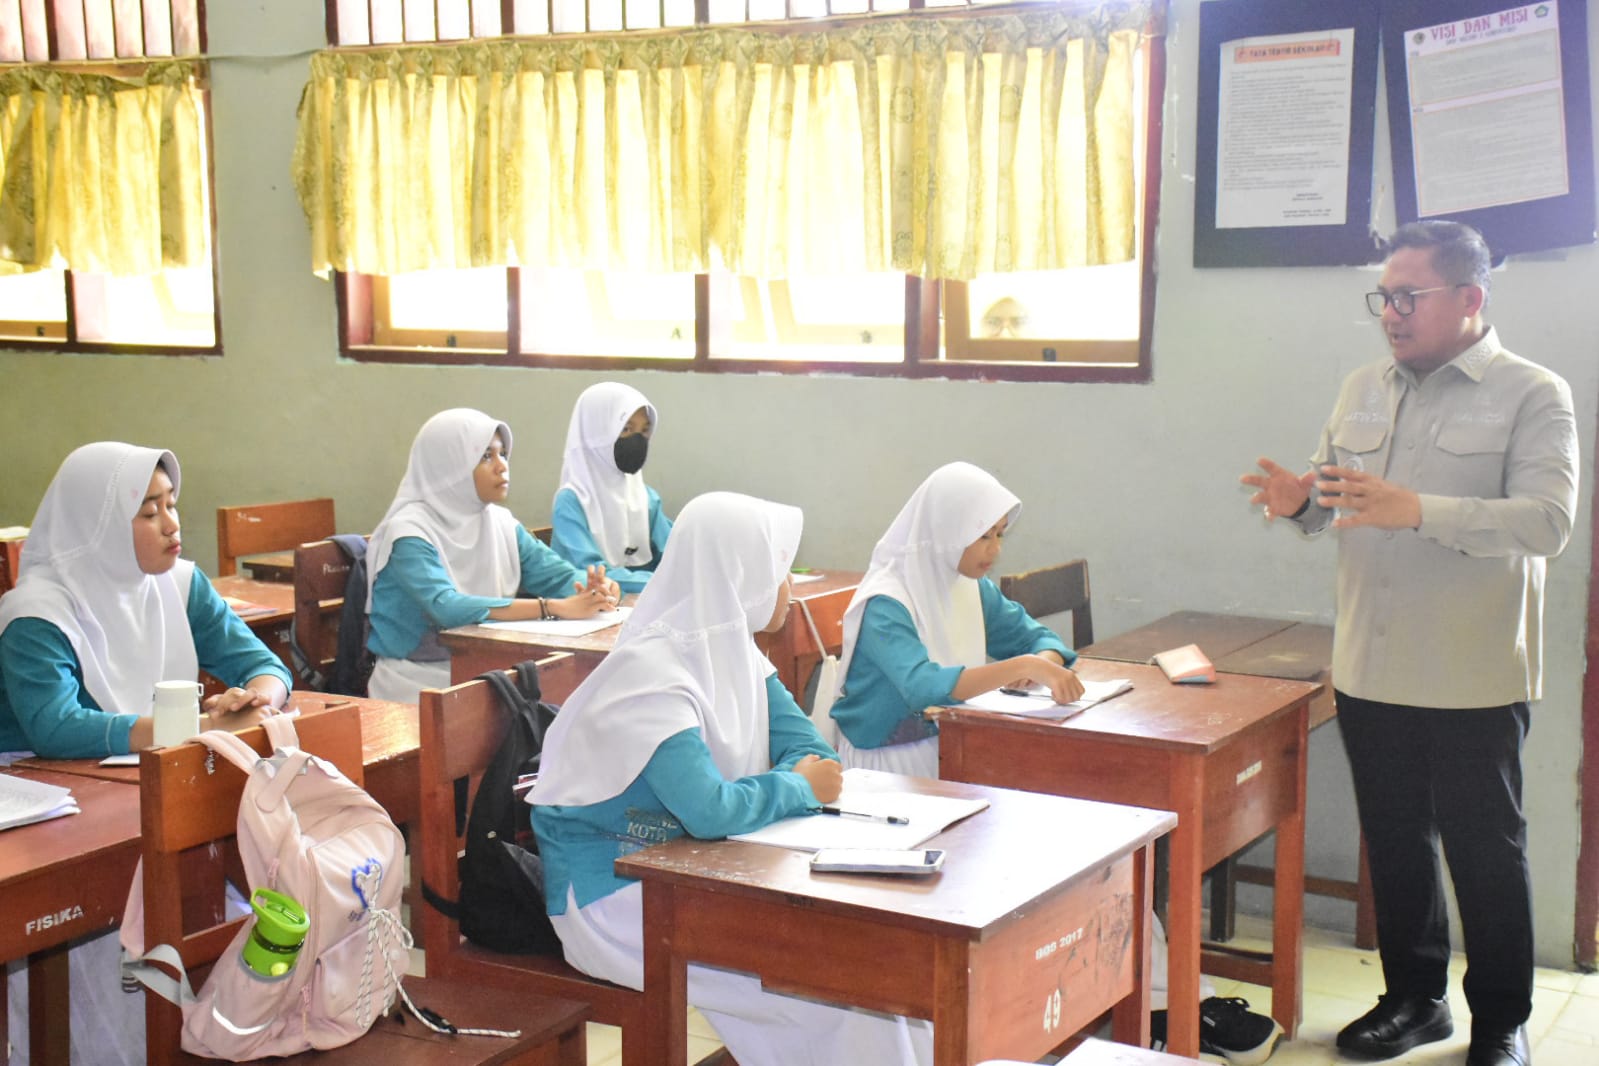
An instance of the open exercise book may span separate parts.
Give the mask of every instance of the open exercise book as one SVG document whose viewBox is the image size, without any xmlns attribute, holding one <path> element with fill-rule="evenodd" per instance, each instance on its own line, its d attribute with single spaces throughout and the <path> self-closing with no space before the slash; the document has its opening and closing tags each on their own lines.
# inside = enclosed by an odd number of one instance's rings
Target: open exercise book
<svg viewBox="0 0 1599 1066">
<path fill-rule="evenodd" d="M 491 627 L 547 636 L 578 637 L 590 634 L 624 622 L 633 608 L 624 606 L 607 611 L 603 611 L 586 619 L 568 619 L 504 621 L 494 621 L 482 623 Z"/>
<path fill-rule="evenodd" d="M 1074 716 L 1094 705 L 1131 690 L 1133 686 L 1131 680 L 1123 678 L 1100 681 L 1084 681 L 1085 691 L 1081 697 L 1069 704 L 1056 704 L 1046 688 L 1036 687 L 1020 695 L 1017 690 L 1002 689 L 991 691 L 969 699 L 962 706 L 988 711 L 1028 717 L 1061 720 Z"/>
<path fill-rule="evenodd" d="M 731 839 L 812 851 L 828 848 L 915 848 L 956 822 L 987 807 L 988 801 L 863 788 L 862 775 L 870 771 L 846 770 L 841 797 L 827 806 L 853 814 L 837 815 L 811 814 L 783 819 L 754 832 L 735 835 Z M 890 824 L 887 817 L 905 819 L 905 824 Z"/>
<path fill-rule="evenodd" d="M 8 774 L 0 774 L 0 830 L 47 820 L 80 812 L 70 789 Z"/>
</svg>

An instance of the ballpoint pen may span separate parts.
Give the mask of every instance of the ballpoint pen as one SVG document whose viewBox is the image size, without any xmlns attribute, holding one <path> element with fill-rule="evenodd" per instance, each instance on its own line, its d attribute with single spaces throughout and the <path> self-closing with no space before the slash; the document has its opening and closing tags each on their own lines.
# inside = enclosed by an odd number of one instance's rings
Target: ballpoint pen
<svg viewBox="0 0 1599 1066">
<path fill-rule="evenodd" d="M 1048 692 L 1036 692 L 1024 689 L 1011 687 L 1002 687 L 998 690 L 1003 694 L 1014 696 L 1040 698 L 1053 700 L 1052 694 Z"/>
<path fill-rule="evenodd" d="M 895 825 L 909 825 L 909 819 L 903 816 L 878 814 L 848 810 L 825 805 L 815 809 L 817 813 L 834 816 L 843 816 L 859 818 L 882 822 Z"/>
</svg>

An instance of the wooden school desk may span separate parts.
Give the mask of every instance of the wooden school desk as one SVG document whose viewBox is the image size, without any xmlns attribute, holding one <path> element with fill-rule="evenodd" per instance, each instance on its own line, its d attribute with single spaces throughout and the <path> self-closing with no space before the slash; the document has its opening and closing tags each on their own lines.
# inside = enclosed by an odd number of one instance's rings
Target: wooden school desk
<svg viewBox="0 0 1599 1066">
<path fill-rule="evenodd" d="M 1331 626 L 1280 619 L 1196 611 L 1180 611 L 1081 650 L 1082 654 L 1096 658 L 1146 663 L 1156 652 L 1192 643 L 1200 646 L 1221 672 L 1320 682 L 1325 688 L 1310 702 L 1309 729 L 1313 731 L 1337 716 L 1330 673 L 1333 633 Z M 1367 950 L 1376 948 L 1376 920 L 1369 873 L 1362 839 L 1356 880 L 1307 876 L 1306 892 L 1352 901 L 1356 907 L 1355 946 Z M 1210 938 L 1225 941 L 1233 936 L 1234 880 L 1266 885 L 1270 872 L 1262 867 L 1244 866 L 1227 859 L 1213 875 Z"/>
<path fill-rule="evenodd" d="M 1169 1049 L 1179 1055 L 1197 1055 L 1203 871 L 1272 829 L 1276 831 L 1273 953 L 1270 962 L 1207 956 L 1210 972 L 1273 987 L 1273 1014 L 1292 1039 L 1301 1014 L 1301 985 L 1307 709 L 1319 686 L 1313 683 L 1223 674 L 1214 685 L 1174 685 L 1154 666 L 1080 659 L 1075 670 L 1086 679 L 1132 678 L 1133 690 L 1060 723 L 954 708 L 940 710 L 940 777 L 1176 811 L 1179 821 L 1171 837 L 1167 936 L 1169 956 Z"/>
<path fill-rule="evenodd" d="M 277 583 L 293 583 L 293 550 L 273 552 L 239 558 L 238 565 L 248 572 L 250 578 L 260 582 Z"/>
<path fill-rule="evenodd" d="M 1035 1060 L 1110 1008 L 1117 1038 L 1130 1043 L 1148 1040 L 1149 896 L 1153 841 L 1174 825 L 1171 813 L 877 773 L 872 783 L 883 788 L 985 798 L 991 805 L 927 842 L 948 852 L 941 873 L 925 879 L 809 872 L 809 853 L 753 843 L 682 838 L 617 859 L 616 873 L 643 881 L 645 1014 L 648 1046 L 662 1050 L 659 1062 L 679 1066 L 685 1062 L 686 967 L 691 961 L 757 974 L 767 989 L 934 1021 L 936 1066 L 966 1066 L 997 1055 Z"/>
<path fill-rule="evenodd" d="M 30 959 L 30 1044 L 35 1064 L 68 1063 L 70 1032 L 59 1020 L 69 1016 L 66 941 L 119 924 L 139 852 L 138 766 L 101 767 L 98 759 L 52 760 L 32 758 L 15 763 L 10 771 L 72 788 L 83 813 L 0 833 L 0 957 L 7 961 L 26 956 Z M 288 706 L 309 715 L 354 701 L 360 706 L 367 791 L 401 824 L 419 824 L 419 722 L 415 705 L 298 691 L 291 694 Z M 47 928 L 27 926 L 28 920 L 65 913 L 68 919 Z M 55 1018 L 58 1024 L 42 1032 L 46 1017 Z"/>
<path fill-rule="evenodd" d="M 563 637 L 509 630 L 498 626 L 474 624 L 441 631 L 440 640 L 451 652 L 451 684 L 461 684 L 491 670 L 506 669 L 528 658 L 539 658 L 552 652 L 568 652 L 574 656 L 573 687 L 591 672 L 613 647 L 621 628 L 619 624 L 579 637 Z M 798 606 L 792 607 L 782 629 L 776 634 L 757 634 L 757 644 L 771 658 L 784 685 L 799 698 L 798 689 L 808 674 L 806 667 L 819 658 Z M 826 596 L 855 586 L 863 575 L 858 571 L 815 571 L 815 578 L 793 585 L 793 598 L 797 601 Z M 560 704 L 571 690 L 543 685 L 543 699 Z M 627 596 L 623 602 L 631 604 L 637 597 Z"/>
<path fill-rule="evenodd" d="M 294 673 L 290 648 L 290 629 L 294 612 L 293 584 L 261 581 L 235 576 L 213 578 L 212 583 L 219 595 L 250 606 L 235 606 L 235 611 L 263 643 L 284 662 L 292 678 Z"/>
<path fill-rule="evenodd" d="M 39 1066 L 68 1063 L 70 1056 L 68 942 L 115 927 L 120 921 L 139 854 L 139 806 L 137 784 L 88 779 L 46 769 L 14 766 L 1 772 L 71 788 L 81 813 L 0 831 L 0 961 L 28 959 L 29 1011 L 27 1021 L 32 1062 Z M 0 1010 L 0 1045 L 8 1032 L 7 1012 Z"/>
</svg>

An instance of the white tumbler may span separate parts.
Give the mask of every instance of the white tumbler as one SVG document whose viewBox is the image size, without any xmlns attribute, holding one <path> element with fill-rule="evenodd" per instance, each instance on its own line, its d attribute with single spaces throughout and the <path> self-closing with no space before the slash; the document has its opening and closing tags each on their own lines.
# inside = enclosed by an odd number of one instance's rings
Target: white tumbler
<svg viewBox="0 0 1599 1066">
<path fill-rule="evenodd" d="M 158 748 L 180 744 L 198 734 L 199 726 L 201 685 L 193 681 L 162 681 L 155 685 L 153 708 L 154 726 L 154 743 Z"/>
</svg>

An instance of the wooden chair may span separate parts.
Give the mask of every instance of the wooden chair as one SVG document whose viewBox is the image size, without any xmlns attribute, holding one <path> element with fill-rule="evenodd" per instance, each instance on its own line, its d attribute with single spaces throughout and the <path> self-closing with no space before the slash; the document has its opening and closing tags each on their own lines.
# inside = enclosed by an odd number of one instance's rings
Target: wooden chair
<svg viewBox="0 0 1599 1066">
<path fill-rule="evenodd" d="M 15 539 L 0 541 L 0 595 L 16 584 L 20 565 L 20 556 L 26 537 L 20 537 Z"/>
<path fill-rule="evenodd" d="M 308 664 L 308 669 L 323 677 L 331 670 L 336 654 L 339 621 L 344 601 L 344 592 L 351 564 L 342 549 L 330 539 L 300 544 L 294 551 L 294 637 Z"/>
<path fill-rule="evenodd" d="M 457 832 L 456 780 L 469 779 L 469 794 L 475 793 L 478 779 L 507 733 L 505 712 L 487 681 L 475 680 L 441 690 L 422 690 L 419 703 L 422 814 L 421 865 L 425 886 L 448 900 L 460 899 L 459 861 L 465 838 Z M 423 944 L 429 972 L 453 979 L 473 978 L 500 989 L 585 1002 L 593 1008 L 592 1021 L 621 1028 L 623 1066 L 645 1066 L 653 1057 L 643 1038 L 644 1004 L 642 993 L 587 976 L 556 955 L 515 955 L 492 952 L 462 938 L 457 922 L 434 909 L 424 924 Z M 555 653 L 539 661 L 542 687 L 557 688 L 559 673 L 578 671 L 577 660 L 569 653 Z M 714 1062 L 737 1066 L 723 1050 L 704 1060 L 701 1066 Z M 576 685 L 575 675 L 566 686 Z"/>
<path fill-rule="evenodd" d="M 325 539 L 336 531 L 333 500 L 328 498 L 217 508 L 217 576 L 236 575 L 238 557 L 292 549 L 303 543 Z"/>
<path fill-rule="evenodd" d="M 840 655 L 843 647 L 843 616 L 855 592 L 853 586 L 813 596 L 796 595 L 783 627 L 776 634 L 756 634 L 756 643 L 777 668 L 779 678 L 802 705 L 811 676 L 825 655 Z M 806 622 L 807 611 L 823 644 L 819 648 Z"/>
<path fill-rule="evenodd" d="M 553 526 L 545 525 L 547 526 L 531 526 L 527 527 L 530 534 L 547 546 L 551 544 L 553 535 Z"/>
<path fill-rule="evenodd" d="M 175 944 L 196 989 L 209 966 L 223 953 L 245 918 L 222 923 L 221 881 L 214 864 L 193 861 L 216 843 L 231 840 L 245 777 L 223 758 L 208 761 L 208 749 L 193 743 L 141 753 L 140 790 L 146 945 Z M 345 1063 L 514 1063 L 583 1066 L 586 1060 L 585 1009 L 578 1004 L 436 978 L 406 978 L 405 988 L 415 1001 L 462 1025 L 475 1022 L 523 1032 L 517 1039 L 436 1035 L 412 1018 L 401 1025 L 392 1011 L 359 1040 L 342 1048 L 262 1062 L 340 1066 Z M 295 724 L 301 747 L 333 762 L 356 783 L 363 781 L 360 709 L 351 705 L 301 717 Z M 181 1051 L 182 1016 L 179 1007 L 156 993 L 146 995 L 147 1059 L 154 1066 L 212 1063 Z M 262 727 L 238 734 L 258 752 L 269 755 L 271 748 Z"/>
<path fill-rule="evenodd" d="M 999 588 L 1006 597 L 1018 603 L 1035 619 L 1066 611 L 1072 613 L 1072 646 L 1078 649 L 1093 643 L 1088 565 L 1085 559 L 1076 559 L 1066 563 L 1001 577 Z"/>
</svg>

